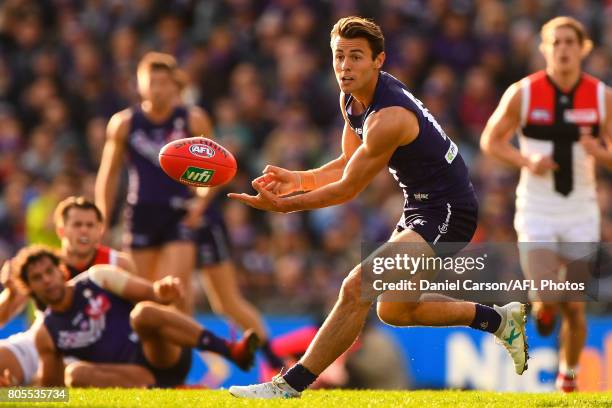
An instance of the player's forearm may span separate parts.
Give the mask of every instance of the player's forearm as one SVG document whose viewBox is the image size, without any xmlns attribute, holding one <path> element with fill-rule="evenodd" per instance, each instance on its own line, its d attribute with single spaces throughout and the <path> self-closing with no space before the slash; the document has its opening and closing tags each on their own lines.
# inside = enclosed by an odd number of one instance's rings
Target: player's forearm
<svg viewBox="0 0 612 408">
<path fill-rule="evenodd" d="M 289 212 L 318 209 L 341 204 L 351 200 L 360 192 L 343 179 L 342 180 L 331 183 L 312 191 L 289 198 Z"/>
<path fill-rule="evenodd" d="M 484 153 L 514 167 L 520 168 L 528 166 L 529 162 L 528 158 L 524 157 L 518 149 L 513 146 L 509 142 L 501 141 L 496 142 L 490 141 L 485 143 L 481 143 L 481 148 Z"/>
<path fill-rule="evenodd" d="M 302 191 L 309 191 L 317 189 L 340 180 L 342 178 L 346 164 L 345 156 L 342 156 L 334 160 L 333 160 L 318 168 L 305 171 L 300 171 L 296 172 L 300 178 L 300 183 Z"/>
<path fill-rule="evenodd" d="M 150 300 L 155 301 L 157 300 L 152 283 L 143 278 L 129 274 L 115 266 L 109 265 L 94 265 L 88 271 L 90 279 L 97 285 L 133 303 Z"/>
</svg>

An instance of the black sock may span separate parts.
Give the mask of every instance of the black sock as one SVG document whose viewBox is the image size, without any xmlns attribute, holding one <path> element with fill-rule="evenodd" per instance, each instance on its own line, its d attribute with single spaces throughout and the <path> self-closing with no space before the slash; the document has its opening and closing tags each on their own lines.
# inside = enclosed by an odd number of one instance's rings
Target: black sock
<svg viewBox="0 0 612 408">
<path fill-rule="evenodd" d="M 266 342 L 261 346 L 261 350 L 263 353 L 267 361 L 271 367 L 277 369 L 281 369 L 284 365 L 284 361 L 271 349 L 270 342 L 266 340 Z"/>
<path fill-rule="evenodd" d="M 495 333 L 499 328 L 501 323 L 502 317 L 496 310 L 488 306 L 483 305 L 479 304 L 475 304 L 476 310 L 474 320 L 469 326 L 475 329 L 492 333 Z"/>
<path fill-rule="evenodd" d="M 200 335 L 197 343 L 196 348 L 200 350 L 211 351 L 222 355 L 228 357 L 230 356 L 230 351 L 228 346 L 228 342 L 224 339 L 220 338 L 210 331 L 203 329 Z"/>
<path fill-rule="evenodd" d="M 316 380 L 318 376 L 312 373 L 306 368 L 302 365 L 298 363 L 288 370 L 286 374 L 282 378 L 294 389 L 299 392 L 303 391 L 307 388 Z"/>
</svg>

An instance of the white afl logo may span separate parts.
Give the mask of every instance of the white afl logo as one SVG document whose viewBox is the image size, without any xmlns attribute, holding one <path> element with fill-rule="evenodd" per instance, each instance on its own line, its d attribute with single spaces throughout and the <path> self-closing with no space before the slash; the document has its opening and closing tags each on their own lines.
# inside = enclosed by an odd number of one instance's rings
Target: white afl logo
<svg viewBox="0 0 612 408">
<path fill-rule="evenodd" d="M 210 147 L 205 145 L 199 144 L 194 144 L 189 147 L 189 152 L 195 156 L 206 158 L 210 158 L 214 156 L 215 154 L 215 150 Z"/>
</svg>

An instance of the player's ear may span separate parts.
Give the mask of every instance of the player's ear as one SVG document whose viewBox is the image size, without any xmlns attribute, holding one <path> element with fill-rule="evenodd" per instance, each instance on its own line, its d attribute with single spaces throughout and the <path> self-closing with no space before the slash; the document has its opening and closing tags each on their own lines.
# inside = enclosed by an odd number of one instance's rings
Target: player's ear
<svg viewBox="0 0 612 408">
<path fill-rule="evenodd" d="M 376 69 L 381 69 L 384 63 L 386 56 L 385 52 L 383 51 L 376 56 L 375 60 L 375 65 Z"/>
<path fill-rule="evenodd" d="M 64 234 L 65 230 L 63 225 L 56 225 L 56 226 L 55 230 L 57 235 L 61 240 L 64 236 Z"/>
</svg>

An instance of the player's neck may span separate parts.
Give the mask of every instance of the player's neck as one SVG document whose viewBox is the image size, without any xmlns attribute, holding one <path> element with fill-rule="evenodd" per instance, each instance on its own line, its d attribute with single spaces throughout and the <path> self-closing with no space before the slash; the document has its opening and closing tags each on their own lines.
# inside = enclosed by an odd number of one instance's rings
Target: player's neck
<svg viewBox="0 0 612 408">
<path fill-rule="evenodd" d="M 378 81 L 379 75 L 376 75 L 376 77 L 366 85 L 362 88 L 352 93 L 353 98 L 361 104 L 365 110 L 372 102 L 376 88 L 377 83 Z"/>
<path fill-rule="evenodd" d="M 581 75 L 581 70 L 569 71 L 563 72 L 557 71 L 551 68 L 547 68 L 546 72 L 551 79 L 557 87 L 563 91 L 568 91 L 572 90 L 579 80 Z"/>
<path fill-rule="evenodd" d="M 65 263 L 80 270 L 84 266 L 90 263 L 95 255 L 95 250 L 85 254 L 80 254 L 72 252 L 66 249 L 62 249 L 61 253 Z"/>
<path fill-rule="evenodd" d="M 64 296 L 61 301 L 53 305 L 49 305 L 50 309 L 55 312 L 59 312 L 60 313 L 69 310 L 72 305 L 74 296 L 74 286 L 70 284 L 66 284 Z"/>
<path fill-rule="evenodd" d="M 156 106 L 148 100 L 146 100 L 141 103 L 141 109 L 149 119 L 155 122 L 160 122 L 166 119 L 171 115 L 174 108 L 174 105 L 171 104 Z"/>
</svg>

